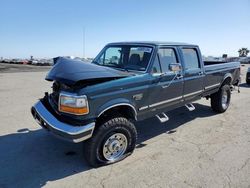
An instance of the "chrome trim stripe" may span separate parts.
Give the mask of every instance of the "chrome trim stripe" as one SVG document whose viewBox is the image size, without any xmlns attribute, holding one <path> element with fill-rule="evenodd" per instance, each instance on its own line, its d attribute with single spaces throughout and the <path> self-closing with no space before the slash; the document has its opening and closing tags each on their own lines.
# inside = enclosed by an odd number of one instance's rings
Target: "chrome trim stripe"
<svg viewBox="0 0 250 188">
<path fill-rule="evenodd" d="M 192 96 L 198 94 L 199 94 L 203 91 L 201 90 L 194 92 L 184 95 L 184 97 L 187 97 Z"/>
<path fill-rule="evenodd" d="M 166 100 L 156 103 L 154 103 L 148 106 L 144 106 L 138 109 L 141 110 L 145 110 L 145 109 L 153 107 L 167 103 L 172 102 L 176 100 L 182 99 L 183 98 L 182 96 L 178 96 L 180 97 L 176 97 L 171 99 Z M 199 90 L 199 91 L 194 92 L 184 95 L 184 97 L 188 97 L 193 95 L 200 94 L 201 94 L 203 90 Z"/>
<path fill-rule="evenodd" d="M 114 107 L 121 106 L 128 106 L 132 108 L 135 114 L 135 119 L 137 119 L 137 112 L 134 106 L 128 103 L 119 103 L 108 107 L 99 113 L 97 117 L 99 117 L 106 111 Z"/>
<path fill-rule="evenodd" d="M 166 100 L 156 103 L 149 105 L 150 108 L 153 107 L 164 104 L 169 102 L 173 102 L 174 101 L 182 98 L 182 96 L 178 96 L 180 97 L 176 97 L 171 99 Z"/>
<path fill-rule="evenodd" d="M 220 83 L 219 83 L 205 87 L 205 90 L 208 89 L 216 87 L 220 85 Z"/>
<path fill-rule="evenodd" d="M 139 111 L 147 109 L 149 106 L 144 106 L 140 108 L 139 107 Z"/>
</svg>

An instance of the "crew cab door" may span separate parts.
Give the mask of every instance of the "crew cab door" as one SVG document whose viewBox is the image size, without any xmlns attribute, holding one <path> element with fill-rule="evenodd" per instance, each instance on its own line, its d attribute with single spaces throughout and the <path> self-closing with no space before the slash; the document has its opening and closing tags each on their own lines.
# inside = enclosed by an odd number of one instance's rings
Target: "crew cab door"
<svg viewBox="0 0 250 188">
<path fill-rule="evenodd" d="M 183 95 L 183 82 L 182 71 L 176 72 L 174 72 L 170 71 L 169 66 L 171 64 L 180 62 L 180 59 L 178 55 L 177 50 L 175 47 L 160 47 L 159 49 L 152 68 L 153 83 L 151 86 L 150 99 L 150 103 L 149 108 L 153 110 L 156 110 L 165 109 L 173 105 L 182 101 Z"/>
<path fill-rule="evenodd" d="M 203 65 L 199 56 L 199 49 L 195 47 L 182 47 L 181 50 L 182 57 L 184 64 L 184 89 L 183 94 L 185 102 L 186 101 L 191 101 L 197 98 L 199 98 L 203 90 L 204 74 L 203 69 Z"/>
</svg>

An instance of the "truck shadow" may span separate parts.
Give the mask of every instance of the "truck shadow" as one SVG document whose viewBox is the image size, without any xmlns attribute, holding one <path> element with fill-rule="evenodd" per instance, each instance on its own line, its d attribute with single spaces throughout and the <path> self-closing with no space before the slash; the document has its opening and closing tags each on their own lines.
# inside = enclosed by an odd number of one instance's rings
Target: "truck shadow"
<svg viewBox="0 0 250 188">
<path fill-rule="evenodd" d="M 0 136 L 0 188 L 19 187 L 41 187 L 47 184 L 47 182 L 64 178 L 90 169 L 90 168 L 83 158 L 82 153 L 82 144 L 75 144 L 62 141 L 55 138 L 42 129 L 31 131 L 27 129 L 18 130 L 18 133 Z"/>
<path fill-rule="evenodd" d="M 22 129 L 17 131 L 17 133 L 0 136 L 0 188 L 13 187 L 41 187 L 45 185 L 50 181 L 54 181 L 60 179 L 79 173 L 87 171 L 91 169 L 83 158 L 83 151 L 82 144 L 76 144 L 65 142 L 51 136 L 45 131 L 41 129 L 32 131 L 27 129 Z M 197 110 L 194 112 L 190 112 L 185 108 L 179 108 L 168 113 L 170 120 L 164 124 L 161 124 L 155 117 L 141 122 L 135 123 L 138 131 L 138 139 L 137 148 L 144 146 L 143 142 L 158 135 L 168 133 L 174 133 L 176 128 L 198 117 L 206 117 L 215 115 L 210 108 L 210 107 L 199 104 L 195 104 Z"/>
</svg>

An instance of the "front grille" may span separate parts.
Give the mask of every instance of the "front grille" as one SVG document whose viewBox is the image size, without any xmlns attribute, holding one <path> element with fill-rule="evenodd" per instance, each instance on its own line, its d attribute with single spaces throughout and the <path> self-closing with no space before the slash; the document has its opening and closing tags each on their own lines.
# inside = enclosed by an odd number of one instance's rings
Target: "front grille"
<svg viewBox="0 0 250 188">
<path fill-rule="evenodd" d="M 61 84 L 60 83 L 55 81 L 53 84 L 52 89 L 53 92 L 52 92 L 50 96 L 51 96 L 51 99 L 54 104 L 58 105 L 59 97 L 61 86 Z"/>
<path fill-rule="evenodd" d="M 64 84 L 57 81 L 55 81 L 52 86 L 52 92 L 50 96 L 52 101 L 55 105 L 59 105 L 58 104 L 59 99 L 60 91 L 64 90 L 62 91 L 66 91 L 73 92 L 73 88 L 70 87 Z"/>
</svg>

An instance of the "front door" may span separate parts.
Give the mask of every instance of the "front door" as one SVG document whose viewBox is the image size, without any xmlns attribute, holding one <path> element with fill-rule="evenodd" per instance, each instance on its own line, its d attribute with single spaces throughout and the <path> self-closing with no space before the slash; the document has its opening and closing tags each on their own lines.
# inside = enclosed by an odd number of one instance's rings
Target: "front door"
<svg viewBox="0 0 250 188">
<path fill-rule="evenodd" d="M 172 63 L 176 63 L 180 62 L 178 57 L 177 54 L 176 48 L 166 47 L 162 47 L 158 49 L 158 51 L 157 56 L 155 60 L 154 65 L 152 69 L 152 76 L 155 78 L 151 87 L 152 88 L 150 96 L 151 100 L 150 99 L 151 104 L 149 104 L 149 108 L 154 111 L 155 110 L 162 110 L 168 108 L 168 107 L 180 102 L 182 100 L 183 96 L 183 80 L 182 73 L 180 72 L 176 73 L 169 70 L 169 65 Z"/>
</svg>

